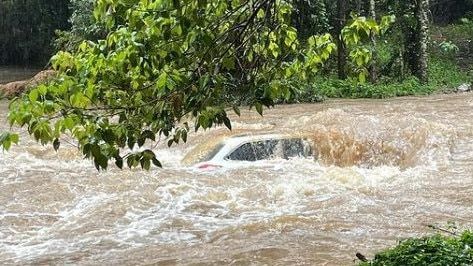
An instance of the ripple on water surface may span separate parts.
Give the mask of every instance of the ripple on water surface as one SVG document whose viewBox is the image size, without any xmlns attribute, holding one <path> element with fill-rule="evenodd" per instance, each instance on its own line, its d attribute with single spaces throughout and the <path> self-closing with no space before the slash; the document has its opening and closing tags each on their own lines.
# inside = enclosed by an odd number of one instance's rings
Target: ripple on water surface
<svg viewBox="0 0 473 266">
<path fill-rule="evenodd" d="M 233 126 L 239 131 L 261 132 L 278 130 L 289 132 L 299 129 L 310 132 L 317 141 L 318 162 L 305 159 L 277 160 L 239 169 L 204 173 L 181 167 L 178 161 L 198 143 L 222 133 L 221 128 L 191 135 L 189 144 L 167 149 L 158 143 L 158 156 L 163 160 L 165 170 L 153 169 L 149 172 L 113 169 L 98 173 L 91 162 L 82 160 L 75 147 L 64 145 L 58 153 L 24 138 L 21 146 L 0 155 L 0 263 L 5 264 L 169 264 L 279 264 L 346 265 L 352 263 L 356 250 L 370 256 L 377 249 L 392 245 L 401 238 L 421 235 L 430 231 L 423 224 L 442 223 L 453 220 L 471 227 L 473 186 L 470 174 L 473 168 L 465 159 L 473 154 L 473 143 L 467 140 L 472 127 L 464 123 L 466 117 L 454 117 L 445 115 L 451 106 L 439 101 L 430 101 L 424 104 L 435 105 L 434 111 L 417 100 L 402 100 L 402 104 L 413 107 L 400 109 L 396 101 L 377 102 L 351 101 L 312 105 L 282 106 L 270 111 L 262 118 L 244 113 Z M 468 99 L 452 98 L 458 108 L 468 104 Z"/>
</svg>

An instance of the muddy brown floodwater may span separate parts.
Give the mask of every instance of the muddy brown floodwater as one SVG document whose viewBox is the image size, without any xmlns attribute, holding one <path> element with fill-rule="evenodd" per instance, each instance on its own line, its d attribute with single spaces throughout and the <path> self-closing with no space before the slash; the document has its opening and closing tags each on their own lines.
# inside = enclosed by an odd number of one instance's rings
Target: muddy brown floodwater
<svg viewBox="0 0 473 266">
<path fill-rule="evenodd" d="M 461 228 L 471 229 L 473 225 L 473 94 L 467 93 L 413 98 L 402 98 L 383 100 L 332 100 L 318 104 L 283 105 L 267 111 L 262 118 L 254 112 L 243 111 L 241 117 L 233 117 L 233 126 L 239 131 L 258 132 L 299 131 L 310 132 L 317 139 L 318 161 L 303 159 L 283 160 L 226 171 L 202 172 L 180 166 L 180 161 L 196 144 L 224 133 L 223 128 L 190 134 L 189 144 L 166 148 L 165 141 L 153 145 L 165 168 L 148 171 L 112 169 L 98 173 L 90 161 L 83 161 L 73 145 L 63 144 L 58 153 L 33 141 L 23 132 L 20 146 L 13 146 L 11 151 L 0 153 L 0 264 L 150 265 L 353 265 L 356 251 L 371 257 L 378 250 L 395 245 L 398 240 L 433 233 L 426 225 L 432 224 L 444 227 L 451 221 Z M 0 102 L 0 117 L 6 117 L 8 102 Z M 1 122 L 0 131 L 8 129 L 7 122 Z"/>
</svg>

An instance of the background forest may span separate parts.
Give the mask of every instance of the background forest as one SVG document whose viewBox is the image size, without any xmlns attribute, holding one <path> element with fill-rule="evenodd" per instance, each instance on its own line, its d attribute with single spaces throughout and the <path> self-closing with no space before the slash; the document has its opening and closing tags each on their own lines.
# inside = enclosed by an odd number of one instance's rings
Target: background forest
<svg viewBox="0 0 473 266">
<path fill-rule="evenodd" d="M 426 14 L 428 21 L 428 34 L 427 45 L 428 63 L 425 70 L 419 69 L 419 61 L 422 55 L 419 51 L 420 39 L 420 26 L 416 19 L 419 14 L 416 1 L 385 0 L 381 1 L 353 0 L 324 1 L 320 0 L 293 0 L 292 23 L 297 30 L 299 39 L 303 40 L 312 35 L 320 35 L 329 32 L 337 43 L 337 53 L 332 55 L 317 74 L 316 79 L 302 86 L 300 91 L 290 101 L 317 101 L 327 97 L 371 97 L 375 98 L 430 93 L 434 91 L 449 91 L 471 79 L 470 52 L 473 47 L 471 40 L 473 33 L 473 0 L 430 0 Z M 97 40 L 106 37 L 106 27 L 96 22 L 92 15 L 95 0 L 62 0 L 58 1 L 32 0 L 10 0 L 0 2 L 0 65 L 46 67 L 52 54 L 60 50 L 75 50 L 82 39 Z M 354 18 L 365 17 L 380 21 L 382 17 L 391 15 L 392 22 L 381 36 L 358 36 L 362 39 L 354 45 L 341 36 L 344 28 L 349 29 Z M 364 62 L 362 58 L 367 54 L 372 57 Z M 360 79 L 371 82 L 353 82 Z M 241 92 L 237 92 L 239 98 L 244 98 Z M 359 29 L 368 27 L 362 24 Z"/>
</svg>

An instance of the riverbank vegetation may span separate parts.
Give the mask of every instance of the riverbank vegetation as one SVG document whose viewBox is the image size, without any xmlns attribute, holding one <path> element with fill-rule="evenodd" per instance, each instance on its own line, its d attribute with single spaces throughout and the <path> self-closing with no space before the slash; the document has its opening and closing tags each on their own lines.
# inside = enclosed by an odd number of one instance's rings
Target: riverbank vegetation
<svg viewBox="0 0 473 266">
<path fill-rule="evenodd" d="M 399 242 L 398 246 L 377 253 L 371 261 L 358 254 L 358 258 L 365 261 L 356 265 L 363 266 L 388 266 L 409 265 L 413 266 L 428 265 L 473 265 L 473 233 L 467 229 L 461 232 L 443 230 L 443 234 L 439 233 L 429 236 L 417 238 L 410 238 Z"/>
<path fill-rule="evenodd" d="M 378 39 L 369 36 L 355 45 L 350 45 L 346 39 L 336 45 L 341 48 L 325 62 L 322 70 L 309 81 L 298 84 L 298 93 L 294 93 L 290 99 L 280 98 L 277 102 L 297 102 L 318 101 L 328 98 L 338 97 L 359 98 L 379 98 L 453 91 L 460 84 L 471 82 L 473 74 L 469 52 L 473 47 L 471 39 L 473 33 L 472 0 L 463 0 L 458 3 L 451 1 L 430 1 L 429 11 L 431 15 L 429 22 L 428 62 L 427 67 L 428 83 L 421 82 L 416 74 L 416 34 L 419 26 L 415 20 L 418 13 L 415 5 L 392 0 L 379 3 L 359 0 L 327 1 L 298 0 L 292 2 L 291 20 L 289 24 L 295 27 L 301 39 L 313 35 L 329 32 L 336 41 L 340 36 L 343 28 L 348 29 L 353 15 L 377 19 L 387 15 L 393 15 L 396 20 L 388 32 Z M 0 25 L 0 65 L 45 66 L 55 50 L 75 51 L 83 40 L 97 41 L 106 37 L 107 31 L 105 24 L 95 21 L 93 14 L 95 0 L 66 0 L 57 2 L 53 5 L 34 0 L 6 1 L 0 3 L 1 18 Z M 357 65 L 349 55 L 367 51 L 373 59 L 366 64 Z M 224 100 L 236 100 L 241 102 L 247 96 L 229 93 Z M 369 78 L 370 82 L 362 84 L 355 82 L 361 73 L 363 79 Z"/>
<path fill-rule="evenodd" d="M 57 37 L 53 44 L 57 52 L 50 60 L 50 65 L 57 73 L 56 79 L 32 89 L 10 103 L 9 124 L 28 127 L 28 131 L 38 142 L 58 148 L 65 133 L 75 139 L 85 158 L 93 160 L 97 169 L 106 169 L 110 161 L 120 168 L 124 166 L 149 168 L 160 163 L 151 150 L 129 151 L 162 137 L 166 137 L 169 145 L 187 140 L 187 134 L 191 127 L 186 121 L 194 121 L 193 129 L 207 128 L 220 124 L 232 128 L 227 113 L 230 108 L 239 115 L 239 106 L 248 105 L 259 113 L 275 104 L 322 100 L 327 97 L 374 98 L 422 94 L 448 90 L 471 80 L 470 55 L 473 2 L 469 0 L 455 1 L 406 1 L 396 0 L 382 1 L 342 0 L 332 1 L 286 0 L 210 1 L 206 0 L 170 1 L 132 0 L 62 1 L 54 7 L 32 0 L 44 21 L 32 20 L 24 24 L 18 17 L 27 17 L 31 9 L 24 9 L 24 16 L 17 15 L 28 1 L 1 1 L 3 15 L 0 22 L 4 38 L 0 38 L 3 63 L 41 62 L 38 58 L 46 45 L 32 46 L 27 33 L 44 43 L 55 30 Z M 5 133 L 0 136 L 0 143 L 6 149 L 18 141 L 18 134 Z M 64 5 L 71 7 L 71 11 L 64 11 Z"/>
</svg>

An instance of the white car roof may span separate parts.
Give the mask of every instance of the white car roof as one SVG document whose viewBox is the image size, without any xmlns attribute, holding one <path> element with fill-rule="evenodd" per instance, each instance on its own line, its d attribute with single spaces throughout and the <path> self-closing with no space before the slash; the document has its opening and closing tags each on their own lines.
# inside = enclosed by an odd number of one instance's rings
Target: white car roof
<svg viewBox="0 0 473 266">
<path fill-rule="evenodd" d="M 302 138 L 307 135 L 294 133 L 293 134 L 287 133 L 258 133 L 256 134 L 245 134 L 221 136 L 216 138 L 213 138 L 196 146 L 192 151 L 185 156 L 182 162 L 185 165 L 192 165 L 201 162 L 202 160 L 206 161 L 206 159 L 210 160 L 214 158 L 218 160 L 223 160 L 224 157 L 244 143 L 256 141 L 261 140 L 278 139 L 293 138 Z"/>
</svg>

